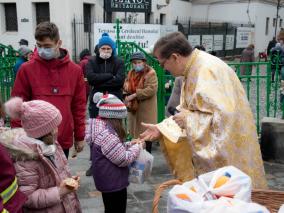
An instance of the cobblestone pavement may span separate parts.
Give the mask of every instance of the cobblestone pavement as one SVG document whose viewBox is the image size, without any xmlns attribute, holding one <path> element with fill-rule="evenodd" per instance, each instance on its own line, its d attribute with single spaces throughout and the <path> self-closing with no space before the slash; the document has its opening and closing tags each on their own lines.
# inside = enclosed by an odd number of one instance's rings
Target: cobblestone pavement
<svg viewBox="0 0 284 213">
<path fill-rule="evenodd" d="M 128 196 L 127 213 L 151 213 L 152 202 L 155 190 L 157 186 L 165 181 L 169 180 L 174 178 L 169 171 L 164 158 L 159 147 L 156 143 L 153 147 L 154 165 L 152 175 L 144 184 L 131 184 L 128 188 Z M 88 147 L 75 159 L 70 159 L 69 162 L 73 173 L 81 176 L 81 185 L 78 193 L 82 208 L 84 213 L 103 213 L 104 209 L 100 192 L 96 190 L 94 185 L 93 178 L 85 176 L 85 172 L 89 166 L 89 151 Z M 284 190 L 284 165 L 268 162 L 265 163 L 266 175 L 270 189 L 280 190 Z M 163 195 L 160 201 L 159 205 L 160 213 L 166 213 L 167 190 Z"/>
</svg>

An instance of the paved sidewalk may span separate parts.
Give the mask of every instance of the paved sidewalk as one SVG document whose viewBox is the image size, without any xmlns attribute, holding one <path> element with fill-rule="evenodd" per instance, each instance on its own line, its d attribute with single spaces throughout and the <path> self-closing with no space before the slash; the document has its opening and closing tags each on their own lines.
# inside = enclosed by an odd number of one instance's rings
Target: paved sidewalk
<svg viewBox="0 0 284 213">
<path fill-rule="evenodd" d="M 152 202 L 154 194 L 155 188 L 165 181 L 169 180 L 173 178 L 168 169 L 164 158 L 160 151 L 158 144 L 153 144 L 154 165 L 152 175 L 144 184 L 131 184 L 128 188 L 127 213 L 151 213 Z M 85 172 L 88 168 L 90 164 L 89 159 L 89 149 L 87 146 L 83 153 L 82 153 L 75 159 L 70 159 L 69 162 L 73 173 L 81 176 L 81 185 L 78 193 L 82 208 L 84 213 L 103 213 L 104 209 L 100 192 L 96 190 L 94 185 L 93 178 L 85 176 Z M 273 163 L 267 163 L 266 161 L 265 165 L 269 187 L 273 189 L 280 190 L 284 190 L 284 165 Z M 166 191 L 160 201 L 159 205 L 160 213 L 166 213 L 166 204 L 167 194 Z"/>
</svg>

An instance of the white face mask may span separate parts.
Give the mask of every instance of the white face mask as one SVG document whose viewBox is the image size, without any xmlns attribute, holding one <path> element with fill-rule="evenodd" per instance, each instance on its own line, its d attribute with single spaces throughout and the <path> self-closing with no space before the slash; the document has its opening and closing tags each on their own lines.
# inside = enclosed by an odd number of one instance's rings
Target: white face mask
<svg viewBox="0 0 284 213">
<path fill-rule="evenodd" d="M 105 59 L 105 60 L 111 57 L 112 53 L 113 52 L 105 52 L 101 51 L 100 54 L 100 58 Z"/>
<path fill-rule="evenodd" d="M 55 48 L 38 48 L 38 53 L 41 58 L 47 60 L 49 60 L 53 59 L 57 57 L 57 53 Z"/>
</svg>

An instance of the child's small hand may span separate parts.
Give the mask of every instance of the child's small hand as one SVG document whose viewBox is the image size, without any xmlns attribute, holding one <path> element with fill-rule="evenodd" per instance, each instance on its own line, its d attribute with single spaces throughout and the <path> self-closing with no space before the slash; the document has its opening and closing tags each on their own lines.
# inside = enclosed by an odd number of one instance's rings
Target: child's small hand
<svg viewBox="0 0 284 213">
<path fill-rule="evenodd" d="M 65 182 L 63 180 L 58 188 L 59 192 L 59 194 L 61 198 L 68 194 L 72 192 L 72 190 L 68 189 L 66 186 Z"/>
<path fill-rule="evenodd" d="M 142 140 L 138 138 L 139 139 L 134 139 L 131 141 L 131 145 L 139 144 L 143 141 Z"/>
<path fill-rule="evenodd" d="M 63 197 L 68 194 L 72 192 L 74 192 L 78 190 L 79 186 L 79 181 L 78 184 L 73 188 L 71 188 L 66 185 L 66 180 L 68 179 L 66 179 L 61 182 L 59 187 L 58 188 L 60 197 Z M 74 178 L 72 178 L 76 181 L 78 181 Z M 79 180 L 81 179 L 78 176 Z"/>
<path fill-rule="evenodd" d="M 80 186 L 80 176 L 72 176 L 72 180 L 73 179 L 77 181 L 79 186 Z"/>
</svg>

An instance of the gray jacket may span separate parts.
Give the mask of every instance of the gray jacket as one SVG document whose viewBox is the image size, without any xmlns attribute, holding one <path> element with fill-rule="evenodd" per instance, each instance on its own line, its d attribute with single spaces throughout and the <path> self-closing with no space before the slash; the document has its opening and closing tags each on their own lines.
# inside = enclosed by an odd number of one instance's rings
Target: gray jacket
<svg viewBox="0 0 284 213">
<path fill-rule="evenodd" d="M 175 80 L 174 87 L 173 89 L 167 105 L 166 110 L 166 116 L 168 117 L 172 116 L 171 115 L 168 109 L 171 107 L 176 108 L 180 103 L 180 97 L 182 86 L 182 84 L 184 77 L 180 76 L 182 77 L 176 77 Z"/>
</svg>

